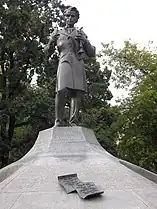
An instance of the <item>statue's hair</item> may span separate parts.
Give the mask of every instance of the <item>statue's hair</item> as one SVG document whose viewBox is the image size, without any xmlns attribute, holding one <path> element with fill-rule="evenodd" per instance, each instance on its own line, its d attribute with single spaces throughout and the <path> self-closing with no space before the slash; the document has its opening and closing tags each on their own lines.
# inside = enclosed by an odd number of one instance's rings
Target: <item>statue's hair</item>
<svg viewBox="0 0 157 209">
<path fill-rule="evenodd" d="M 67 6 L 64 12 L 64 14 L 65 14 L 70 11 L 75 11 L 77 17 L 77 21 L 79 19 L 80 15 L 80 14 L 77 8 L 75 8 L 77 7 Z"/>
</svg>

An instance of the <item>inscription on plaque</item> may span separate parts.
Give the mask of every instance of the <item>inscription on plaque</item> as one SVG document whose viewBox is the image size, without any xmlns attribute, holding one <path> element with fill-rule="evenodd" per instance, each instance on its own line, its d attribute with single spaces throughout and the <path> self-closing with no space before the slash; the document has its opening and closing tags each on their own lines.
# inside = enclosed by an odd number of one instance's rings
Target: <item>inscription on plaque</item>
<svg viewBox="0 0 157 209">
<path fill-rule="evenodd" d="M 67 128 L 58 129 L 54 129 L 53 132 L 53 137 L 55 140 L 68 141 L 85 141 L 84 138 L 84 137 L 81 130 L 78 128 L 73 128 L 75 127 L 71 128 L 69 126 L 68 130 Z"/>
<path fill-rule="evenodd" d="M 100 189 L 92 182 L 88 182 L 84 183 L 85 182 L 80 182 L 76 184 L 76 190 L 79 196 L 84 199 L 92 196 L 96 196 L 101 194 L 105 192 L 104 191 Z"/>
<path fill-rule="evenodd" d="M 76 191 L 75 186 L 77 182 L 78 184 L 79 180 L 77 176 L 77 174 L 67 174 L 69 175 L 58 176 L 58 180 L 60 185 L 64 188 L 67 194 L 71 193 L 72 192 Z"/>
<path fill-rule="evenodd" d="M 78 179 L 77 174 L 67 174 L 69 175 L 58 176 L 58 180 L 60 185 L 64 188 L 67 194 L 71 193 L 72 192 L 76 191 L 80 197 L 84 199 L 92 196 L 96 196 L 101 194 L 105 192 L 104 191 L 96 186 L 93 182 L 83 182 Z"/>
</svg>

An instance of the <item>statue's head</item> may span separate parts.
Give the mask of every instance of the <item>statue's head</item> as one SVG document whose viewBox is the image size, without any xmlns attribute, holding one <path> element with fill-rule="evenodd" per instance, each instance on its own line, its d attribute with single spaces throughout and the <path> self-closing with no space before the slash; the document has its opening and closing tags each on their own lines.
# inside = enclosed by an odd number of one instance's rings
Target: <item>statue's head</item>
<svg viewBox="0 0 157 209">
<path fill-rule="evenodd" d="M 80 15 L 79 12 L 76 7 L 72 7 L 70 6 L 66 9 L 65 9 L 64 13 L 66 24 L 67 26 L 72 27 L 73 27 L 76 22 L 77 24 Z"/>
</svg>

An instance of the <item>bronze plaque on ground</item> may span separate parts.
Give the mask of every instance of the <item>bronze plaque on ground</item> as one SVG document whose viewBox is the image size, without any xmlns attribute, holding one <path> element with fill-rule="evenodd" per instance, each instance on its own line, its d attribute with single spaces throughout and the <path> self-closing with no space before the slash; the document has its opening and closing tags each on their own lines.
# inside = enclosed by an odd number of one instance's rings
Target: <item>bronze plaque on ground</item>
<svg viewBox="0 0 157 209">
<path fill-rule="evenodd" d="M 64 188 L 67 194 L 71 193 L 72 192 L 76 191 L 75 187 L 74 187 L 79 180 L 77 176 L 77 174 L 67 174 L 69 175 L 58 176 L 58 180 L 60 185 Z"/>
<path fill-rule="evenodd" d="M 77 183 L 75 189 L 76 187 L 76 190 L 79 196 L 84 199 L 90 197 L 99 195 L 105 192 L 99 188 L 92 182 L 81 182 L 81 181 Z"/>
<path fill-rule="evenodd" d="M 82 182 L 78 179 L 77 174 L 67 174 L 69 175 L 58 176 L 58 180 L 60 185 L 64 188 L 67 194 L 71 193 L 72 192 L 76 191 L 80 197 L 84 199 L 90 197 L 99 195 L 103 193 L 104 191 L 98 187 L 92 182 Z"/>
</svg>

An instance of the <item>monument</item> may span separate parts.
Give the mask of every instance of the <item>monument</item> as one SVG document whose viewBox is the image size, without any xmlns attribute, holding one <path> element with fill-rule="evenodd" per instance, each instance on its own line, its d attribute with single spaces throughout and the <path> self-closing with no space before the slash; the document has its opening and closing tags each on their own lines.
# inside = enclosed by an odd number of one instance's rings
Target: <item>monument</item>
<svg viewBox="0 0 157 209">
<path fill-rule="evenodd" d="M 112 156 L 101 147 L 96 138 L 92 130 L 76 126 L 74 127 L 54 127 L 40 132 L 36 142 L 32 149 L 20 160 L 0 170 L 0 209 L 96 209 L 152 209 L 157 209 L 157 175 L 156 175 L 137 166 L 128 163 Z M 72 191 L 76 188 L 68 187 L 67 193 L 58 182 L 58 176 L 76 174 L 82 182 L 94 182 L 97 186 L 101 186 L 104 192 L 102 195 L 88 199 L 82 199 L 87 195 L 77 186 L 77 193 Z"/>
<path fill-rule="evenodd" d="M 79 109 L 80 94 L 86 93 L 86 81 L 83 63 L 83 56 L 94 56 L 96 50 L 91 45 L 82 31 L 74 28 L 74 24 L 78 20 L 79 14 L 76 8 L 70 7 L 65 13 L 66 17 L 67 27 L 61 30 L 55 30 L 52 35 L 50 40 L 45 50 L 48 56 L 53 52 L 56 42 L 60 53 L 60 59 L 57 76 L 56 111 L 56 119 L 55 126 L 49 129 L 40 132 L 34 145 L 30 151 L 21 159 L 0 170 L 0 209 L 96 209 L 157 209 L 157 175 L 142 168 L 117 158 L 113 156 L 103 149 L 97 140 L 92 130 L 77 126 L 73 126 L 76 122 Z M 63 127 L 63 114 L 67 94 L 70 94 L 71 102 L 71 113 L 69 123 L 67 127 Z M 90 196 L 96 194 L 102 194 L 95 198 L 83 199 Z M 100 185 L 103 190 L 96 188 Z"/>
<path fill-rule="evenodd" d="M 69 6 L 64 13 L 66 25 L 64 28 L 60 29 L 56 28 L 52 34 L 50 39 L 44 51 L 47 58 L 51 56 L 54 51 L 56 45 L 60 55 L 58 68 L 57 73 L 56 97 L 55 102 L 55 113 L 56 115 L 55 126 L 63 126 L 67 125 L 74 126 L 78 124 L 78 116 L 80 107 L 81 97 L 87 90 L 86 76 L 84 66 L 84 61 L 85 57 L 95 57 L 95 47 L 92 46 L 87 38 L 86 34 L 84 33 L 82 29 L 78 29 L 74 26 L 77 22 L 79 18 L 79 11 L 74 7 Z M 65 124 L 63 120 L 64 114 L 64 110 L 67 100 L 67 96 L 71 98 L 70 115 L 69 124 Z"/>
</svg>

